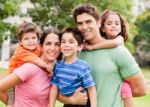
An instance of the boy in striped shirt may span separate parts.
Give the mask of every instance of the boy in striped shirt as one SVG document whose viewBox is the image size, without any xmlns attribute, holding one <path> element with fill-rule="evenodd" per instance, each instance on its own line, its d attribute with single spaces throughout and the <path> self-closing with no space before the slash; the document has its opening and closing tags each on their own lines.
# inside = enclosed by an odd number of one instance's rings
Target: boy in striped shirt
<svg viewBox="0 0 150 107">
<path fill-rule="evenodd" d="M 86 62 L 78 58 L 78 52 L 82 50 L 83 46 L 83 38 L 81 34 L 78 30 L 71 28 L 67 28 L 62 32 L 61 37 L 61 50 L 64 56 L 64 59 L 58 62 L 55 67 L 54 74 L 52 81 L 52 85 L 50 93 L 50 100 L 49 107 L 53 107 L 55 106 L 55 102 L 57 98 L 58 92 L 66 96 L 72 96 L 72 95 L 77 88 L 82 87 L 83 87 L 84 90 L 86 90 L 89 96 L 89 99 L 86 105 L 76 105 L 64 104 L 64 107 L 96 107 L 96 91 L 95 84 L 91 75 L 90 72 L 89 68 Z"/>
</svg>

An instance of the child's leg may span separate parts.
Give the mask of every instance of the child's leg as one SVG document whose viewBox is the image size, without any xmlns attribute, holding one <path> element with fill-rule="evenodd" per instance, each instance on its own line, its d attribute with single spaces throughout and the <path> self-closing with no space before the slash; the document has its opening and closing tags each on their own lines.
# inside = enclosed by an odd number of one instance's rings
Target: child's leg
<svg viewBox="0 0 150 107">
<path fill-rule="evenodd" d="M 127 98 L 123 99 L 124 105 L 124 107 L 133 107 L 133 98 L 131 97 L 132 98 Z"/>
<path fill-rule="evenodd" d="M 132 93 L 129 83 L 125 81 L 123 81 L 121 88 L 121 92 L 122 98 L 124 102 L 124 107 L 133 107 L 133 102 Z"/>
<path fill-rule="evenodd" d="M 15 90 L 16 89 L 12 88 L 10 90 L 9 88 L 7 95 L 8 93 L 8 96 L 7 107 L 12 107 L 14 103 L 15 99 Z"/>
</svg>

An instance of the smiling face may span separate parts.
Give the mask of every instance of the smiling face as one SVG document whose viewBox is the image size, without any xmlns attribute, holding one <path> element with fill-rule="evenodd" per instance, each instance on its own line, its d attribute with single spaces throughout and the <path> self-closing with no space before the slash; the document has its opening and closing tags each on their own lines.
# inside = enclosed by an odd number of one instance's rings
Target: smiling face
<svg viewBox="0 0 150 107">
<path fill-rule="evenodd" d="M 67 32 L 63 34 L 61 40 L 61 50 L 63 54 L 66 58 L 76 58 L 77 56 L 78 51 L 82 49 L 81 48 L 78 43 L 77 41 L 71 32 Z"/>
<path fill-rule="evenodd" d="M 23 33 L 22 40 L 21 38 L 20 45 L 21 45 L 25 48 L 29 50 L 34 50 L 38 44 L 39 43 L 38 40 L 37 34 L 33 32 L 29 32 L 27 33 Z"/>
<path fill-rule="evenodd" d="M 85 40 L 89 41 L 93 40 L 96 36 L 97 35 L 99 35 L 99 30 L 100 24 L 99 20 L 97 20 L 92 16 L 90 14 L 84 13 L 83 14 L 77 15 L 76 22 L 77 20 L 77 26 L 78 28 L 81 32 L 84 37 Z"/>
<path fill-rule="evenodd" d="M 42 56 L 41 57 L 44 61 L 49 62 L 56 60 L 60 54 L 60 41 L 59 36 L 53 33 L 49 33 L 51 34 L 48 34 L 44 40 L 42 47 Z"/>
<path fill-rule="evenodd" d="M 118 35 L 121 31 L 121 24 L 119 16 L 116 14 L 112 13 L 108 15 L 105 20 L 104 25 L 102 28 L 102 30 L 106 35 L 108 39 L 112 39 L 116 37 L 117 35 L 118 37 Z"/>
</svg>

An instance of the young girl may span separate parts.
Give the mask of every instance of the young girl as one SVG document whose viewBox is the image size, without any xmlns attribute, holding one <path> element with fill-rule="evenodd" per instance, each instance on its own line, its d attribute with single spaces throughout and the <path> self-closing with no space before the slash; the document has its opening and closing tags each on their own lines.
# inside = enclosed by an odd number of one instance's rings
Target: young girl
<svg viewBox="0 0 150 107">
<path fill-rule="evenodd" d="M 19 26 L 18 27 L 16 33 L 17 36 L 19 41 L 19 46 L 18 46 L 10 60 L 8 72 L 9 74 L 11 73 L 17 68 L 23 64 L 27 62 L 30 62 L 35 64 L 41 67 L 49 72 L 51 76 L 53 74 L 52 70 L 53 70 L 54 63 L 49 63 L 49 64 L 45 62 L 39 57 L 41 54 L 41 49 L 39 45 L 39 32 L 38 28 L 35 24 L 26 22 L 24 22 Z M 8 100 L 7 105 L 11 105 L 13 104 L 14 100 L 14 93 L 13 89 L 10 89 L 8 92 L 9 97 Z M 12 106 L 8 106 L 10 107 Z"/>
<path fill-rule="evenodd" d="M 89 103 L 88 101 L 87 105 L 71 105 L 65 104 L 64 107 L 96 107 L 96 93 L 95 84 L 90 73 L 89 67 L 88 66 L 85 61 L 82 60 L 77 57 L 78 54 L 82 49 L 83 38 L 81 34 L 78 30 L 70 28 L 68 28 L 64 30 L 61 35 L 61 50 L 63 54 L 64 58 L 64 59 L 57 63 L 55 67 L 54 74 L 52 81 L 52 85 L 50 93 L 50 100 L 49 107 L 54 107 L 56 99 L 57 99 L 58 91 L 62 94 L 66 96 L 71 96 L 77 88 L 82 87 L 85 89 L 83 90 L 87 90 L 89 97 Z"/>
<path fill-rule="evenodd" d="M 116 38 L 119 40 L 118 42 L 118 46 L 122 41 L 126 41 L 128 36 L 127 31 L 127 27 L 126 23 L 127 24 L 125 20 L 123 19 L 119 13 L 108 11 L 107 11 L 103 13 L 101 17 L 101 25 L 100 30 L 101 36 L 103 36 L 105 38 L 107 42 L 101 43 L 94 45 L 89 45 L 85 46 L 88 50 L 90 46 L 91 49 L 97 49 L 101 48 L 102 44 L 104 44 L 108 42 L 107 40 L 114 41 Z M 124 101 L 124 107 L 133 107 L 132 94 L 130 86 L 127 81 L 123 81 L 121 88 L 121 91 L 122 97 Z M 113 46 L 109 44 L 108 44 L 111 48 Z M 122 36 L 122 40 L 121 40 L 121 36 Z M 119 43 L 119 41 L 121 42 Z M 120 40 L 119 39 L 120 38 Z"/>
</svg>

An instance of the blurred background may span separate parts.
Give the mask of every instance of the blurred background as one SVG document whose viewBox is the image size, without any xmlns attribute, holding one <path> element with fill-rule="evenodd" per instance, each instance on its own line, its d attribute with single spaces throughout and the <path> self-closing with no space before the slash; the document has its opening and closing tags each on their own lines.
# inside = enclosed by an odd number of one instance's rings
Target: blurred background
<svg viewBox="0 0 150 107">
<path fill-rule="evenodd" d="M 72 9 L 79 4 L 84 3 L 91 3 L 96 5 L 102 13 L 105 10 L 111 10 L 119 12 L 123 16 L 127 19 L 129 26 L 129 39 L 126 44 L 127 47 L 133 55 L 140 66 L 144 74 L 146 79 L 147 85 L 149 87 L 149 91 L 148 95 L 143 97 L 137 98 L 135 98 L 135 107 L 149 107 L 150 105 L 150 43 L 150 4 L 150 0 L 0 0 L 0 79 L 3 78 L 7 71 L 7 67 L 9 62 L 9 60 L 13 53 L 16 47 L 18 42 L 15 35 L 15 30 L 18 25 L 24 21 L 27 21 L 34 22 L 41 27 L 42 30 L 45 26 L 49 26 L 51 25 L 56 27 L 60 29 L 60 30 L 67 26 L 75 26 L 75 23 L 73 18 L 71 14 Z M 58 102 L 56 106 L 57 107 L 61 107 L 62 104 Z M 0 107 L 5 107 L 1 102 L 0 103 Z"/>
</svg>

